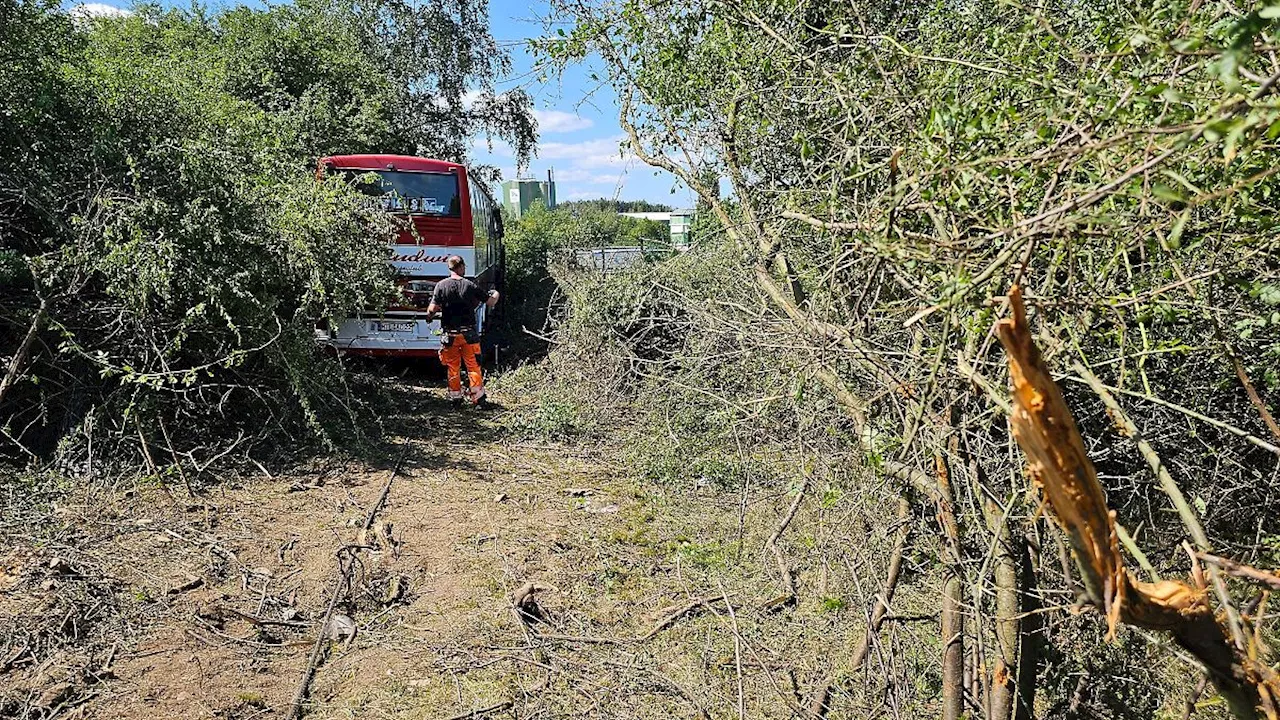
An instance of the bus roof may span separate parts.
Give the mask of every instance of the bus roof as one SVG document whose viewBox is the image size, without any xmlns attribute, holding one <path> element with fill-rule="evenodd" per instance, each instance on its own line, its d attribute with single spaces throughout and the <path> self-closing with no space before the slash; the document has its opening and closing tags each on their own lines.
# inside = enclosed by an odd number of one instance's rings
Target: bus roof
<svg viewBox="0 0 1280 720">
<path fill-rule="evenodd" d="M 354 155 L 338 155 L 321 158 L 321 164 L 331 164 L 340 169 L 382 170 L 387 169 L 422 172 L 455 172 L 464 170 L 464 166 L 460 164 L 439 160 L 410 156 L 377 154 L 358 154 Z"/>
</svg>

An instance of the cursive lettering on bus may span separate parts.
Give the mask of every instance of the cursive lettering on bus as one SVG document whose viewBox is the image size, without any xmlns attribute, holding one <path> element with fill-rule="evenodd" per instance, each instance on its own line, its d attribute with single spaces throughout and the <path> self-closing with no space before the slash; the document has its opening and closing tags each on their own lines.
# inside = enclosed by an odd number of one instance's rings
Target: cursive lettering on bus
<svg viewBox="0 0 1280 720">
<path fill-rule="evenodd" d="M 425 249 L 420 249 L 414 253 L 398 253 L 392 250 L 391 259 L 392 262 L 433 262 L 442 263 L 446 261 L 449 256 L 447 254 L 443 255 L 429 255 Z"/>
</svg>

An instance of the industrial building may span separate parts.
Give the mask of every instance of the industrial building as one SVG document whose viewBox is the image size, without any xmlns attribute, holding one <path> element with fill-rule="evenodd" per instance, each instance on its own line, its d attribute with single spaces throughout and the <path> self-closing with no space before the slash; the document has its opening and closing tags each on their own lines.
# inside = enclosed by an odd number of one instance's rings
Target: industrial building
<svg viewBox="0 0 1280 720">
<path fill-rule="evenodd" d="M 623 216 L 667 223 L 669 227 L 669 237 L 672 248 L 680 250 L 688 249 L 690 242 L 690 230 L 696 214 L 695 209 L 679 209 L 668 212 L 623 212 L 618 214 Z"/>
<path fill-rule="evenodd" d="M 679 249 L 688 249 L 690 242 L 690 231 L 695 215 L 695 210 L 691 209 L 672 210 L 669 222 L 670 239 L 673 247 Z"/>
<path fill-rule="evenodd" d="M 555 183 L 549 170 L 547 180 L 541 180 L 534 178 L 519 178 L 504 182 L 502 186 L 502 203 L 513 218 L 518 219 L 522 217 L 534 203 L 540 201 L 548 209 L 554 209 L 556 205 L 556 196 Z"/>
</svg>

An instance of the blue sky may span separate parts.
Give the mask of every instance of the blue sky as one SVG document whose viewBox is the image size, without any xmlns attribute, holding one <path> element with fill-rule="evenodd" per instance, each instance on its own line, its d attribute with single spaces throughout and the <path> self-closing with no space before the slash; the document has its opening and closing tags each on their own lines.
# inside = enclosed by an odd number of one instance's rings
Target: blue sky
<svg viewBox="0 0 1280 720">
<path fill-rule="evenodd" d="M 544 179 L 549 168 L 554 170 L 559 200 L 607 197 L 631 200 L 641 199 L 683 207 L 693 206 L 692 194 L 665 171 L 659 171 L 618 150 L 624 136 L 619 124 L 617 99 L 613 89 L 590 78 L 592 66 L 573 67 L 561 77 L 540 81 L 533 70 L 534 60 L 525 50 L 524 40 L 544 33 L 543 20 L 550 12 L 545 3 L 491 0 L 490 9 L 493 37 L 511 53 L 514 69 L 510 79 L 500 84 L 498 91 L 523 88 L 533 97 L 540 133 L 538 154 L 526 174 Z M 504 178 L 515 177 L 515 162 L 508 148 L 498 146 L 490 153 L 481 139 L 476 142 L 476 161 L 502 167 Z"/>
<path fill-rule="evenodd" d="M 633 200 L 642 199 L 679 207 L 691 207 L 694 203 L 692 194 L 669 174 L 646 165 L 633 156 L 619 152 L 623 134 L 617 119 L 618 108 L 616 95 L 610 87 L 590 79 L 591 65 L 571 68 L 561 76 L 540 80 L 534 69 L 534 59 L 525 49 L 525 40 L 544 33 L 544 18 L 551 12 L 545 2 L 521 2 L 513 0 L 489 0 L 493 36 L 512 57 L 514 71 L 495 88 L 499 92 L 521 87 L 532 96 L 539 125 L 538 151 L 525 175 L 544 178 L 552 168 L 557 185 L 557 197 L 560 201 L 606 197 Z M 515 157 L 504 143 L 489 144 L 484 138 L 475 138 L 473 162 L 501 167 L 504 179 L 516 177 Z M 88 4 L 101 12 L 104 5 L 127 9 L 128 0 L 96 0 Z M 161 0 L 162 5 L 186 5 L 186 0 Z M 218 6 L 236 3 L 214 0 L 208 4 Z M 256 0 L 249 0 L 243 4 L 262 5 Z"/>
</svg>

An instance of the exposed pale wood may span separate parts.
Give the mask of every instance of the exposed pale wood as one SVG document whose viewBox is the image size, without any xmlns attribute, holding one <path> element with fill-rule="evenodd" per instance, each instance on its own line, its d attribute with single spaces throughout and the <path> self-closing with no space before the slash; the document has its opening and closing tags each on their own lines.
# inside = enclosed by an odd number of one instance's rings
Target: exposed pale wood
<svg viewBox="0 0 1280 720">
<path fill-rule="evenodd" d="M 1051 515 L 1067 535 L 1090 602 L 1105 615 L 1110 636 L 1123 624 L 1169 632 L 1177 643 L 1202 662 L 1236 718 L 1249 719 L 1261 716 L 1276 720 L 1279 716 L 1274 698 L 1280 697 L 1280 683 L 1269 669 L 1241 654 L 1216 618 L 1203 588 L 1172 581 L 1145 583 L 1137 580 L 1124 567 L 1113 517 L 1073 417 L 1033 341 L 1018 286 L 1008 293 L 1013 316 L 998 323 L 998 333 L 1008 355 L 1015 408 L 1010 418 L 1016 440 L 1028 459 L 1028 473 L 1041 489 Z"/>
</svg>

